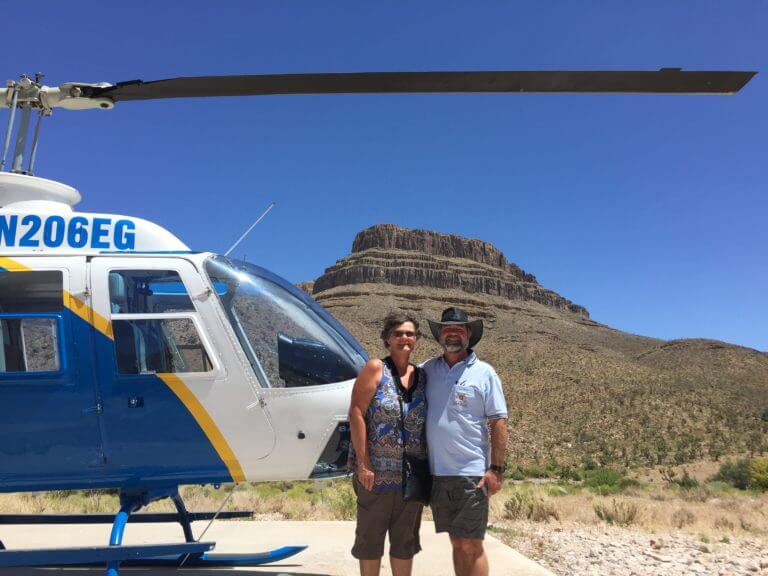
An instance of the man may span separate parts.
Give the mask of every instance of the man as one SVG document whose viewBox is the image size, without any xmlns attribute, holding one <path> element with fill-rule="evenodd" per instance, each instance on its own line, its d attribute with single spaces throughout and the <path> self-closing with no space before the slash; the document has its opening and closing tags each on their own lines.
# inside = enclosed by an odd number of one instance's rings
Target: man
<svg viewBox="0 0 768 576">
<path fill-rule="evenodd" d="M 431 506 L 437 532 L 448 532 L 453 549 L 453 559 L 456 576 L 487 576 L 489 572 L 488 560 L 483 547 L 483 541 L 488 521 L 489 497 L 501 490 L 507 437 L 506 421 L 508 414 L 500 379 L 490 365 L 479 360 L 473 350 L 483 335 L 482 320 L 469 321 L 466 311 L 458 308 L 449 308 L 443 311 L 440 322 L 429 321 L 431 332 L 443 349 L 443 355 L 429 360 L 423 366 L 427 376 L 427 440 L 431 470 L 434 477 Z"/>
</svg>

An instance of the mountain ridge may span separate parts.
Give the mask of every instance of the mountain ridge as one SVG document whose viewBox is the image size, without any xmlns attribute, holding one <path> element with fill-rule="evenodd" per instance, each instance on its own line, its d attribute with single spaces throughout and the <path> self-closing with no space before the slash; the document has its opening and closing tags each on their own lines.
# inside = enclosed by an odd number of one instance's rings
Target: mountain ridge
<svg viewBox="0 0 768 576">
<path fill-rule="evenodd" d="M 535 276 L 508 262 L 503 253 L 487 242 L 387 224 L 370 227 L 356 234 L 351 253 L 334 263 L 315 281 L 303 287 L 343 323 L 373 356 L 385 353 L 378 337 L 381 319 L 392 310 L 408 311 L 422 321 L 439 318 L 443 308 L 458 305 L 485 322 L 486 330 L 476 350 L 479 356 L 493 365 L 501 376 L 510 410 L 510 462 L 574 464 L 590 460 L 605 464 L 638 465 L 678 464 L 706 457 L 716 459 L 725 454 L 768 451 L 768 353 L 714 340 L 692 338 L 670 341 L 626 333 L 592 320 L 585 308 L 538 284 Z M 418 362 L 441 352 L 438 345 L 427 333 L 418 343 L 414 358 Z"/>
</svg>

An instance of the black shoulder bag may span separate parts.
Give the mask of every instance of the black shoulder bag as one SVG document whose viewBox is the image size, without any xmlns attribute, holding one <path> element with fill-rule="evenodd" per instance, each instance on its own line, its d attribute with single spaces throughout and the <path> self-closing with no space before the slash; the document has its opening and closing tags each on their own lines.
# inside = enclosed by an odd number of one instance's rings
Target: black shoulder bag
<svg viewBox="0 0 768 576">
<path fill-rule="evenodd" d="M 403 449 L 402 488 L 403 500 L 419 502 L 425 505 L 429 504 L 432 486 L 432 478 L 428 460 L 407 454 L 404 419 L 403 398 L 404 394 L 412 395 L 413 391 L 418 388 L 420 376 L 420 370 L 416 368 L 414 384 L 407 391 L 403 386 L 398 371 L 392 360 L 388 357 L 386 361 L 396 385 L 400 410 L 400 430 Z"/>
</svg>

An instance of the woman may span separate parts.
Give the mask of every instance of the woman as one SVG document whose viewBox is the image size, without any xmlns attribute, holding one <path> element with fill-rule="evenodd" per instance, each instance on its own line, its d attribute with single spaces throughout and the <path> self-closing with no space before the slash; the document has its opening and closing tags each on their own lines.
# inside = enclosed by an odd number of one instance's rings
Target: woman
<svg viewBox="0 0 768 576">
<path fill-rule="evenodd" d="M 360 372 L 354 385 L 349 413 L 353 446 L 350 452 L 350 469 L 354 474 L 354 486 L 358 501 L 356 537 L 352 553 L 360 562 L 361 576 L 375 576 L 379 575 L 385 536 L 389 533 L 392 576 L 411 576 L 413 556 L 420 551 L 419 531 L 423 505 L 402 499 L 402 470 L 404 449 L 410 455 L 426 459 L 425 421 L 426 417 L 425 381 L 420 372 L 409 360 L 420 334 L 418 322 L 410 315 L 394 313 L 385 317 L 381 338 L 390 355 L 386 358 L 369 360 Z"/>
</svg>

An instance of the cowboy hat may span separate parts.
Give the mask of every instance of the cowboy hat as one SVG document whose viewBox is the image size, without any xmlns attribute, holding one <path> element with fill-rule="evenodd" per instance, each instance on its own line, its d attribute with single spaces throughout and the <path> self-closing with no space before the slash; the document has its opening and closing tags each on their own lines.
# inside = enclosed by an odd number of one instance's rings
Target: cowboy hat
<svg viewBox="0 0 768 576">
<path fill-rule="evenodd" d="M 428 321 L 433 336 L 439 343 L 440 337 L 440 331 L 443 326 L 452 325 L 465 325 L 470 332 L 468 348 L 473 348 L 480 340 L 483 334 L 483 324 L 482 320 L 469 321 L 466 311 L 460 308 L 452 307 L 444 310 L 440 322 L 429 320 Z"/>
</svg>

